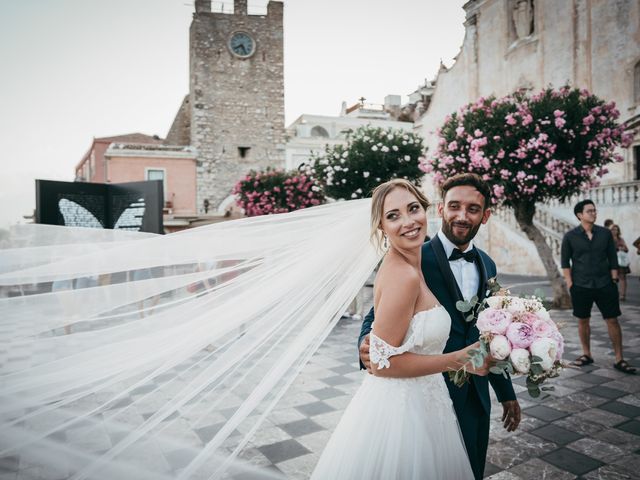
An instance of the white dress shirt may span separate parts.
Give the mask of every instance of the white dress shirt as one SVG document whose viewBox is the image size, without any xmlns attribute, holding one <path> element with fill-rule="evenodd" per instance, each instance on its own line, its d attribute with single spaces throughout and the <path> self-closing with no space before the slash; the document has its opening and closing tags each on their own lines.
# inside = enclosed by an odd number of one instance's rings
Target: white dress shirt
<svg viewBox="0 0 640 480">
<path fill-rule="evenodd" d="M 465 260 L 463 257 L 454 261 L 449 261 L 449 264 L 458 286 L 465 300 L 468 300 L 478 293 L 480 277 L 478 269 L 476 264 Z M 454 249 L 458 247 L 451 242 L 440 229 L 437 234 L 443 245 L 447 258 L 450 257 Z M 471 241 L 463 254 L 473 249 L 473 241 Z"/>
</svg>

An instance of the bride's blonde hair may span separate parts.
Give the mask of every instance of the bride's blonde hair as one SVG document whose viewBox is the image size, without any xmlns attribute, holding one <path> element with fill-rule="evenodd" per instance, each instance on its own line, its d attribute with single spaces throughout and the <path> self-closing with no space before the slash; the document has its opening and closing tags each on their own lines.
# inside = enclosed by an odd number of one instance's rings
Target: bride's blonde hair
<svg viewBox="0 0 640 480">
<path fill-rule="evenodd" d="M 381 228 L 381 223 L 383 215 L 384 202 L 388 194 L 396 188 L 404 188 L 415 197 L 420 204 L 426 211 L 429 207 L 430 203 L 424 194 L 412 183 L 404 179 L 393 179 L 379 185 L 373 190 L 372 196 L 370 226 L 371 224 L 370 235 L 371 241 L 377 249 L 383 250 L 383 240 L 384 234 Z"/>
</svg>

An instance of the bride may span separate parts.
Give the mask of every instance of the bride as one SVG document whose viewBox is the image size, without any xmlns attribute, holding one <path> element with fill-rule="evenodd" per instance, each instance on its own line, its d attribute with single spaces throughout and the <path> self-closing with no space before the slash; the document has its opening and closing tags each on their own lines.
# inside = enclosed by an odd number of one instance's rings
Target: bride
<svg viewBox="0 0 640 480">
<path fill-rule="evenodd" d="M 441 355 L 451 320 L 427 289 L 417 267 L 426 222 L 424 197 L 409 183 L 396 180 L 377 189 L 372 211 L 370 199 L 334 203 L 281 215 L 248 218 L 162 236 L 122 231 L 31 225 L 15 227 L 0 249 L 0 458 L 7 458 L 15 478 L 169 479 L 224 478 L 238 474 L 252 478 L 268 478 L 268 473 L 237 462 L 254 433 L 334 326 L 382 257 L 368 239 L 370 210 L 391 244 L 376 284 L 375 376 L 367 376 L 315 472 L 316 478 L 366 477 L 371 478 L 465 478 L 471 476 L 442 376 L 431 374 L 460 367 L 466 352 Z M 345 469 L 335 476 L 328 472 L 332 463 Z M 344 446 L 348 434 L 354 445 Z"/>
<path fill-rule="evenodd" d="M 421 249 L 426 232 L 426 210 L 429 202 L 416 187 L 404 180 L 396 179 L 380 185 L 374 190 L 371 208 L 371 238 L 379 244 L 382 236 L 389 247 L 377 275 L 374 288 L 374 307 L 376 317 L 371 336 L 370 354 L 372 375 L 367 376 L 346 410 L 318 463 L 312 477 L 316 479 L 369 479 L 373 478 L 424 479 L 429 478 L 464 479 L 473 477 L 448 391 L 441 373 L 466 365 L 469 372 L 484 376 L 489 372 L 486 364 L 476 370 L 468 360 L 467 352 L 477 344 L 455 352 L 442 354 L 449 332 L 451 318 L 426 285 L 421 270 Z"/>
</svg>

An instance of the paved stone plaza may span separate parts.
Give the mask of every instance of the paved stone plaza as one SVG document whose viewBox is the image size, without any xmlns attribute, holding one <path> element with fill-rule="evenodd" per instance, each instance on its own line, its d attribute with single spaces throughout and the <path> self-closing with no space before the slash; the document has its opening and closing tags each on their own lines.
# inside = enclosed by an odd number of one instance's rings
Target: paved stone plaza
<svg viewBox="0 0 640 480">
<path fill-rule="evenodd" d="M 546 399 L 534 400 L 527 394 L 523 378 L 515 379 L 515 386 L 523 412 L 523 420 L 516 433 L 508 433 L 502 428 L 500 420 L 502 409 L 494 397 L 489 451 L 485 477 L 493 480 L 544 479 L 640 479 L 640 375 L 627 375 L 613 369 L 613 354 L 602 317 L 594 311 L 592 322 L 592 351 L 596 363 L 589 367 L 566 369 L 560 378 L 550 381 L 557 389 Z M 242 456 L 253 463 L 279 470 L 289 479 L 304 479 L 308 478 L 343 411 L 358 387 L 364 374 L 358 370 L 356 344 L 361 321 L 343 318 L 315 355 L 262 427 Z M 622 322 L 626 357 L 632 365 L 640 366 L 640 305 L 633 290 L 638 290 L 638 278 L 631 278 L 628 295 L 632 300 L 623 306 Z M 560 324 L 566 343 L 565 358 L 571 360 L 580 355 L 576 324 L 569 311 L 556 311 L 552 316 Z M 505 285 L 529 283 L 513 290 L 531 292 L 541 286 L 546 290 L 544 282 L 520 277 L 503 277 L 500 282 Z M 367 288 L 363 294 L 369 300 L 372 288 Z"/>
<path fill-rule="evenodd" d="M 523 420 L 517 432 L 508 434 L 500 424 L 501 407 L 494 398 L 494 406 L 487 466 L 485 476 L 494 480 L 540 479 L 623 479 L 640 478 L 640 375 L 626 375 L 613 369 L 613 354 L 601 315 L 593 313 L 592 327 L 594 366 L 566 369 L 560 378 L 550 381 L 557 389 L 545 400 L 533 400 L 527 394 L 523 378 L 515 379 L 515 385 L 523 411 Z M 253 464 L 268 468 L 288 479 L 308 479 L 332 432 L 365 374 L 358 369 L 356 342 L 361 324 L 360 320 L 343 317 L 242 452 L 241 457 Z M 640 281 L 634 276 L 630 282 L 627 303 L 623 305 L 622 321 L 626 357 L 635 367 L 640 365 Z M 185 415 L 186 422 L 171 426 L 173 435 L 200 449 L 219 428 L 224 418 L 221 414 L 200 416 L 199 411 Z M 42 465 L 38 466 L 16 456 L 0 457 L 0 480 L 61 480 L 69 478 L 69 471 L 55 471 Z M 565 358 L 571 361 L 581 353 L 577 340 L 577 327 L 569 311 L 551 312 L 567 340 Z M 170 476 L 178 474 L 191 458 L 186 451 L 159 451 L 152 461 Z M 146 390 L 133 392 L 112 408 L 129 410 L 131 422 L 138 423 L 155 413 L 155 404 L 146 405 L 147 411 L 135 403 Z M 549 293 L 545 280 L 527 277 L 500 277 L 502 286 L 512 286 L 513 293 L 532 292 L 541 287 Z M 106 450 L 120 439 L 115 431 L 90 440 L 96 451 Z M 365 287 L 362 292 L 362 311 L 366 312 L 370 306 L 372 287 Z M 28 355 L 7 352 L 3 355 L 13 361 L 28 361 Z M 72 440 L 80 432 L 71 429 L 61 434 Z M 185 381 L 178 381 L 174 387 L 179 390 Z M 172 395 L 172 390 L 163 390 L 164 395 Z"/>
</svg>

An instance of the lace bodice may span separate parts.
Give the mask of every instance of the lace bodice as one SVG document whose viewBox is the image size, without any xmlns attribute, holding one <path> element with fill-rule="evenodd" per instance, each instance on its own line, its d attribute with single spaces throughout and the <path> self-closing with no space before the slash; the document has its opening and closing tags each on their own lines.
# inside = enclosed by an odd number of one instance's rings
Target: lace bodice
<svg viewBox="0 0 640 480">
<path fill-rule="evenodd" d="M 445 308 L 440 305 L 430 309 L 416 313 L 411 320 L 403 343 L 398 347 L 394 347 L 372 334 L 370 338 L 370 350 L 371 360 L 381 368 L 390 367 L 389 359 L 394 355 L 398 355 L 408 351 L 425 355 L 442 353 L 449 336 L 451 319 Z"/>
</svg>

